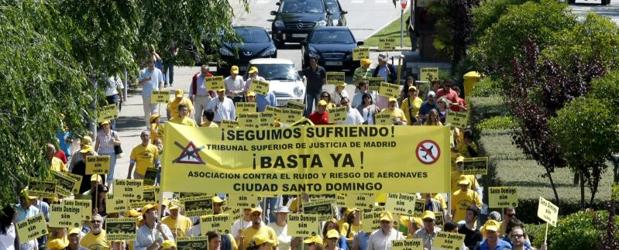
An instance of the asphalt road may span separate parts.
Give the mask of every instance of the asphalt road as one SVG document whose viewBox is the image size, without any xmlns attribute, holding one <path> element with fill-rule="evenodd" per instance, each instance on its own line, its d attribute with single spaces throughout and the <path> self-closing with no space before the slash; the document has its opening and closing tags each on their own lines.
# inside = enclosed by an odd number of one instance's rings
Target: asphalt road
<svg viewBox="0 0 619 250">
<path fill-rule="evenodd" d="M 577 2 L 588 3 L 592 4 L 579 4 L 571 5 L 573 12 L 580 17 L 585 17 L 588 12 L 594 12 L 601 15 L 608 17 L 612 20 L 619 26 L 619 0 L 612 0 L 610 4 L 605 6 L 599 5 L 600 0 L 577 0 Z"/>
</svg>

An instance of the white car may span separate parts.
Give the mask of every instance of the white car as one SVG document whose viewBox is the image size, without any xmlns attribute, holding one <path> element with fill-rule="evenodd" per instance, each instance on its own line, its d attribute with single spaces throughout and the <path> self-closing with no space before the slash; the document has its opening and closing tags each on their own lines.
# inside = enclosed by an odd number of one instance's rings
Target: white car
<svg viewBox="0 0 619 250">
<path fill-rule="evenodd" d="M 249 62 L 249 67 L 254 66 L 258 68 L 258 74 L 266 79 L 269 83 L 270 89 L 277 98 L 278 106 L 285 106 L 290 101 L 298 101 L 304 104 L 306 87 L 304 78 L 301 77 L 298 73 L 293 62 L 287 59 L 271 58 L 261 58 L 259 59 L 254 59 Z"/>
</svg>

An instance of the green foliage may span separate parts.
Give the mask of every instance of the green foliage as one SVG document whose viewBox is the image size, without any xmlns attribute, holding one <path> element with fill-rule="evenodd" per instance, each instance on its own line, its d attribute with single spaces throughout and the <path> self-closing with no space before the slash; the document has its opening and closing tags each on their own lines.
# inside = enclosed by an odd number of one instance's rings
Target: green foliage
<svg viewBox="0 0 619 250">
<path fill-rule="evenodd" d="M 477 97 L 485 97 L 496 96 L 500 95 L 500 89 L 497 85 L 497 83 L 489 78 L 483 78 L 482 80 L 476 83 L 474 89 L 473 87 L 472 96 Z"/>
<path fill-rule="evenodd" d="M 517 126 L 511 116 L 497 116 L 483 120 L 477 125 L 478 129 L 482 130 L 491 129 L 513 129 Z"/>
<path fill-rule="evenodd" d="M 619 71 L 615 71 L 593 81 L 592 81 L 591 85 L 591 89 L 588 95 L 599 100 L 604 100 L 608 103 L 607 108 L 611 110 L 615 114 L 619 114 Z"/>
<path fill-rule="evenodd" d="M 604 211 L 598 211 L 596 212 L 580 212 L 574 213 L 560 219 L 557 224 L 557 227 L 550 227 L 548 235 L 548 250 L 579 249 L 596 249 L 603 233 L 605 232 L 606 227 L 606 223 L 608 220 L 608 212 Z M 616 222 L 619 223 L 619 219 L 616 218 Z M 541 240 L 543 243 L 543 238 Z"/>
<path fill-rule="evenodd" d="M 477 8 L 474 8 L 472 12 L 475 30 L 473 35 L 476 37 L 481 37 L 485 32 L 489 28 L 495 23 L 499 20 L 500 16 L 507 12 L 507 10 L 510 6 L 519 5 L 523 3 L 532 0 L 483 0 Z"/>
</svg>

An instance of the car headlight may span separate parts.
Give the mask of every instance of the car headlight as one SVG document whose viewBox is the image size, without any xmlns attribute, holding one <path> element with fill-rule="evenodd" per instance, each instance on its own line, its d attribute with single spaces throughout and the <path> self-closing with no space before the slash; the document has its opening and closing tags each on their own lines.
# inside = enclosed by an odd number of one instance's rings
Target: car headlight
<svg viewBox="0 0 619 250">
<path fill-rule="evenodd" d="M 283 21 L 281 20 L 277 20 L 274 22 L 274 26 L 277 27 L 284 27 L 285 25 Z"/>
<path fill-rule="evenodd" d="M 301 88 L 297 86 L 297 88 L 296 86 L 293 90 L 294 94 L 298 97 L 301 97 L 303 95 L 303 91 L 302 88 Z"/>
<path fill-rule="evenodd" d="M 272 47 L 268 49 L 261 53 L 260 56 L 269 56 L 275 54 L 276 50 L 276 48 Z"/>
<path fill-rule="evenodd" d="M 234 54 L 228 49 L 224 47 L 223 47 L 219 49 L 219 53 L 224 56 L 234 56 Z"/>
<path fill-rule="evenodd" d="M 325 26 L 327 25 L 327 21 L 325 20 L 321 20 L 315 23 L 317 24 L 314 26 L 319 27 Z"/>
</svg>

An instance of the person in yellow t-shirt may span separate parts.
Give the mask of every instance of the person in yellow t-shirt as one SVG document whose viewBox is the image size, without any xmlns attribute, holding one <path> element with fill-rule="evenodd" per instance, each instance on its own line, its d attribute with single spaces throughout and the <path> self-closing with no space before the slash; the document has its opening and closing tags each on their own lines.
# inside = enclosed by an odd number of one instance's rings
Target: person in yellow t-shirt
<svg viewBox="0 0 619 250">
<path fill-rule="evenodd" d="M 191 228 L 192 226 L 192 222 L 190 218 L 183 216 L 180 212 L 180 207 L 175 203 L 173 201 L 169 209 L 170 215 L 163 218 L 162 223 L 168 226 L 172 232 L 175 239 L 179 237 L 185 237 Z"/>
<path fill-rule="evenodd" d="M 200 125 L 200 127 L 218 128 L 219 126 L 214 122 L 213 121 L 215 113 L 211 110 L 204 110 L 202 116 L 202 121 Z"/>
<path fill-rule="evenodd" d="M 197 127 L 196 123 L 193 119 L 189 118 L 189 111 L 188 106 L 184 105 L 185 104 L 182 104 L 178 105 L 178 116 L 172 118 L 169 122 L 173 123 L 187 125 L 185 126 Z"/>
<path fill-rule="evenodd" d="M 63 163 L 61 159 L 55 157 L 56 149 L 54 145 L 48 142 L 47 147 L 47 156 L 48 158 L 51 162 L 50 168 L 52 171 L 63 172 L 68 172 L 68 170 L 67 166 Z"/>
<path fill-rule="evenodd" d="M 480 208 L 482 204 L 481 198 L 478 193 L 474 191 L 469 189 L 470 182 L 468 178 L 462 176 L 458 181 L 459 189 L 453 193 L 452 198 L 451 209 L 453 217 L 452 221 L 457 222 L 465 219 L 467 209 L 471 206 L 474 205 Z"/>
<path fill-rule="evenodd" d="M 455 168 L 456 169 L 452 168 L 451 177 L 451 189 L 453 193 L 459 189 L 458 184 L 458 180 L 462 177 L 468 179 L 470 184 L 469 184 L 468 188 L 474 191 L 478 189 L 479 185 L 475 175 L 463 175 L 461 171 L 462 171 L 464 162 L 464 157 L 460 156 L 458 156 L 455 161 Z"/>
<path fill-rule="evenodd" d="M 401 108 L 405 115 L 409 125 L 413 125 L 417 123 L 418 119 L 418 113 L 423 101 L 418 95 L 417 88 L 414 86 L 410 86 L 408 89 L 408 95 L 410 96 L 404 99 L 401 104 Z"/>
<path fill-rule="evenodd" d="M 407 124 L 408 121 L 404 113 L 400 108 L 396 107 L 397 102 L 396 98 L 391 97 L 389 100 L 388 107 L 382 111 L 382 113 L 386 113 L 390 115 L 390 116 L 393 121 L 394 125 L 402 125 Z"/>
<path fill-rule="evenodd" d="M 340 234 L 346 237 L 349 245 L 351 245 L 354 238 L 361 229 L 361 225 L 359 209 L 355 208 L 347 209 L 345 213 L 345 222 L 342 223 L 340 227 Z"/>
<path fill-rule="evenodd" d="M 178 107 L 181 105 L 186 105 L 184 106 L 188 107 L 189 115 L 192 116 L 194 111 L 193 108 L 193 104 L 191 100 L 189 98 L 185 97 L 182 89 L 177 89 L 175 92 L 175 98 L 170 100 L 168 103 L 167 108 L 167 116 L 168 120 L 170 120 L 174 118 L 179 117 Z"/>
<path fill-rule="evenodd" d="M 152 167 L 158 165 L 158 161 L 159 154 L 158 150 L 156 146 L 150 143 L 150 135 L 149 131 L 142 131 L 140 136 L 142 141 L 142 143 L 133 148 L 131 152 L 130 159 L 130 164 L 127 179 L 131 179 L 132 177 L 136 179 L 143 179 L 145 174 L 148 167 Z M 135 166 L 135 174 L 133 172 Z"/>
<path fill-rule="evenodd" d="M 155 113 L 151 115 L 150 120 L 150 139 L 151 143 L 155 145 L 157 144 L 157 140 L 160 139 L 160 133 L 163 128 L 161 127 L 160 122 L 160 115 L 157 113 Z"/>
<path fill-rule="evenodd" d="M 271 228 L 267 226 L 262 223 L 262 210 L 260 207 L 252 208 L 250 213 L 252 222 L 252 226 L 242 230 L 241 237 L 241 245 L 239 249 L 244 250 L 249 246 L 252 239 L 257 235 L 263 235 L 274 242 L 273 246 L 278 246 L 278 241 L 276 232 Z"/>
<path fill-rule="evenodd" d="M 110 246 L 106 237 L 106 231 L 102 227 L 104 219 L 98 214 L 93 214 L 91 222 L 91 231 L 87 234 L 81 239 L 80 244 L 82 246 L 89 249 L 106 249 L 110 247 Z"/>
</svg>

